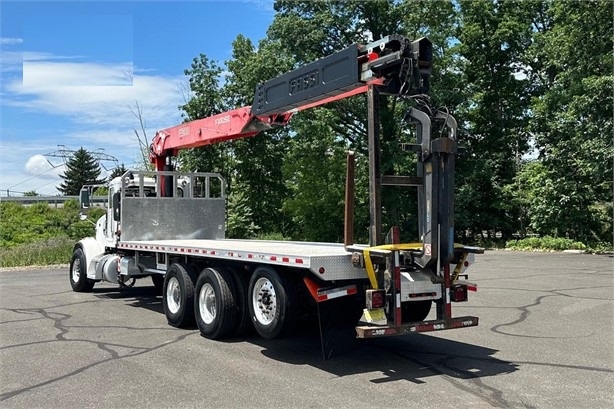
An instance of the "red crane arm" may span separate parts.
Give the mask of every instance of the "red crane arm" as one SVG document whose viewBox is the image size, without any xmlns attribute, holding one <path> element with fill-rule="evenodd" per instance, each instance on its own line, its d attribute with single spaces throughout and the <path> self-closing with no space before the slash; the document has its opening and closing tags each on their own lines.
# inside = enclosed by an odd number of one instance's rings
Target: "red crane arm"
<svg viewBox="0 0 614 409">
<path fill-rule="evenodd" d="M 384 93 L 397 94 L 422 93 L 428 84 L 432 51 L 430 40 L 422 39 L 412 42 L 399 35 L 392 35 L 364 46 L 356 44 L 331 55 L 265 82 L 257 87 L 253 105 L 232 110 L 158 131 L 154 137 L 150 149 L 150 158 L 157 170 L 170 170 L 170 157 L 176 156 L 179 150 L 207 145 L 240 138 L 250 137 L 274 127 L 286 125 L 296 112 L 366 92 L 370 85 L 380 86 Z"/>
<path fill-rule="evenodd" d="M 167 156 L 176 156 L 179 150 L 208 145 L 234 139 L 254 136 L 261 131 L 271 129 L 274 122 L 284 125 L 289 121 L 291 114 L 272 115 L 259 118 L 253 116 L 250 112 L 252 107 L 243 107 L 204 118 L 188 122 L 166 129 L 157 132 L 152 141 L 150 156 L 157 170 L 163 170 Z"/>
<path fill-rule="evenodd" d="M 276 126 L 283 126 L 287 124 L 295 113 L 334 101 L 366 92 L 369 85 L 378 85 L 382 83 L 382 79 L 375 79 L 362 86 L 346 92 L 317 101 L 306 104 L 284 113 L 259 116 L 251 115 L 251 107 L 244 107 L 228 111 L 205 118 L 184 123 L 173 127 L 158 131 L 152 141 L 151 148 L 151 158 L 157 170 L 163 170 L 166 155 L 177 156 L 178 150 L 209 145 L 230 140 L 254 136 L 260 132 L 271 129 Z"/>
</svg>

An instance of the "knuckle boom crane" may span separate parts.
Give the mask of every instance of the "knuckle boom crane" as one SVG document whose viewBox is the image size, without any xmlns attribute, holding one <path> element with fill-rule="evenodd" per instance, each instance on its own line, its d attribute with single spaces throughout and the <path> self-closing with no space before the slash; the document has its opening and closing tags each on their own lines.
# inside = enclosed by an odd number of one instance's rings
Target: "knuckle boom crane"
<svg viewBox="0 0 614 409">
<path fill-rule="evenodd" d="M 307 109 L 366 92 L 369 86 L 378 86 L 384 94 L 407 95 L 428 92 L 429 76 L 432 57 L 431 42 L 425 38 L 412 42 L 399 35 L 391 35 L 367 45 L 355 44 L 341 51 L 258 85 L 253 100 L 253 105 L 239 108 L 158 131 L 152 140 L 150 157 L 157 170 L 170 170 L 168 158 L 175 156 L 179 150 L 212 144 L 239 138 L 250 137 L 274 127 L 286 125 L 295 113 Z"/>
<path fill-rule="evenodd" d="M 358 338 L 367 338 L 475 326 L 479 318 L 472 316 L 452 317 L 451 303 L 467 301 L 467 291 L 478 287 L 467 281 L 466 269 L 482 249 L 455 244 L 453 215 L 454 159 L 457 148 L 455 119 L 447 112 L 431 108 L 428 97 L 433 45 L 426 37 L 412 41 L 400 35 L 390 35 L 366 45 L 357 44 L 258 85 L 253 98 L 253 104 L 158 131 L 150 145 L 150 158 L 157 171 L 131 171 L 109 182 L 108 212 L 96 222 L 96 237 L 81 239 L 75 246 L 68 276 L 74 291 L 91 291 L 96 282 L 107 281 L 125 288 L 137 279 L 149 276 L 162 295 L 164 310 L 169 325 L 180 327 L 196 324 L 205 337 L 217 339 L 236 335 L 251 327 L 264 338 L 275 338 L 287 334 L 307 309 L 317 307 L 322 335 L 327 330 L 321 318 L 338 314 L 351 320 Z M 369 245 L 353 244 L 353 159 L 349 153 L 346 192 L 346 234 L 345 243 L 313 243 L 225 239 L 225 192 L 223 179 L 218 174 L 175 172 L 172 159 L 180 150 L 248 137 L 287 124 L 297 112 L 366 92 L 368 100 L 369 175 L 371 224 Z M 405 122 L 416 126 L 416 143 L 401 144 L 400 149 L 417 155 L 416 175 L 412 177 L 379 174 L 379 94 L 414 98 L 421 105 L 406 112 Z M 400 243 L 398 227 L 391 228 L 384 243 L 380 234 L 380 190 L 383 185 L 413 186 L 418 190 L 419 242 Z M 88 190 L 82 190 L 82 207 L 89 207 Z M 433 139 L 430 131 L 435 125 L 443 130 Z M 432 304 L 437 305 L 434 314 L 430 313 Z"/>
</svg>

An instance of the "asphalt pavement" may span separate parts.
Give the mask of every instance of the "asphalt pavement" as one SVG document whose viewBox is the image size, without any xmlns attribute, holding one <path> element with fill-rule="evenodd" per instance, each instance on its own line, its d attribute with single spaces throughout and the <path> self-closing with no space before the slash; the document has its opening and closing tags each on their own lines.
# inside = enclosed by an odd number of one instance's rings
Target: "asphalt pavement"
<svg viewBox="0 0 614 409">
<path fill-rule="evenodd" d="M 478 283 L 478 293 L 471 293 L 469 302 L 453 304 L 453 315 L 477 315 L 481 319 L 478 327 L 374 340 L 344 340 L 333 359 L 322 360 L 318 332 L 308 327 L 286 339 L 267 341 L 253 335 L 223 342 L 207 340 L 195 329 L 177 329 L 167 325 L 161 302 L 149 280 L 140 280 L 135 288 L 121 292 L 113 285 L 97 284 L 92 294 L 71 292 L 67 270 L 58 267 L 0 271 L 0 408 L 404 408 L 614 408 L 614 258 L 608 255 L 487 251 L 468 271 L 471 281 Z"/>
</svg>

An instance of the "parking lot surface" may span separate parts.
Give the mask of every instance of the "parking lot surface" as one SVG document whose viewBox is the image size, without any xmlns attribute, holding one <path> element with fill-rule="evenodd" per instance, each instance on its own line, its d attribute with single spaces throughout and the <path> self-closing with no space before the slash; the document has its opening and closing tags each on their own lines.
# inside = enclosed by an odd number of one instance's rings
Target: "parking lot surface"
<svg viewBox="0 0 614 409">
<path fill-rule="evenodd" d="M 470 293 L 470 301 L 453 305 L 453 315 L 475 315 L 481 318 L 478 327 L 374 340 L 350 340 L 331 360 L 322 360 L 318 334 L 307 329 L 285 339 L 267 341 L 254 336 L 220 342 L 202 338 L 197 329 L 177 329 L 167 325 L 161 302 L 149 280 L 140 280 L 135 288 L 120 293 L 114 285 L 96 284 L 93 293 L 72 293 L 66 268 L 46 268 L 0 271 L 0 408 L 321 408 L 401 408 L 614 408 L 614 258 L 605 255 L 487 251 L 468 272 L 471 281 L 478 283 L 478 293 Z"/>
</svg>

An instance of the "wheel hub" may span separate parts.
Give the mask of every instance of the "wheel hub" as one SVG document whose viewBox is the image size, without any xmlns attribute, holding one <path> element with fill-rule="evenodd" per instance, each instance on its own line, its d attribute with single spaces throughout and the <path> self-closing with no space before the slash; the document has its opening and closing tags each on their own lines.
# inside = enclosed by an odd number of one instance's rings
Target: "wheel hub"
<svg viewBox="0 0 614 409">
<path fill-rule="evenodd" d="M 215 318 L 217 313 L 215 292 L 211 284 L 207 283 L 202 286 L 199 295 L 199 311 L 202 319 L 204 323 L 209 324 L 213 322 Z"/>
<path fill-rule="evenodd" d="M 181 303 L 181 293 L 178 280 L 174 277 L 171 277 L 168 282 L 166 294 L 167 305 L 168 309 L 172 314 L 176 314 L 179 311 Z"/>
<path fill-rule="evenodd" d="M 80 271 L 80 261 L 77 257 L 74 261 L 73 265 L 72 274 L 72 278 L 73 282 L 77 283 L 79 280 L 81 274 Z"/>
<path fill-rule="evenodd" d="M 256 318 L 261 324 L 266 325 L 270 324 L 275 318 L 277 307 L 276 295 L 275 290 L 271 282 L 264 277 L 257 280 L 255 287 L 254 285 L 253 301 L 255 316 Z"/>
</svg>

